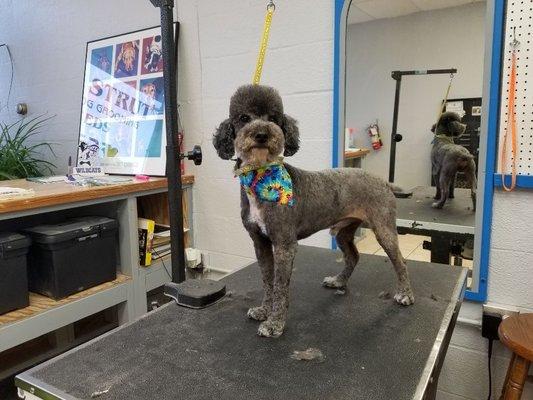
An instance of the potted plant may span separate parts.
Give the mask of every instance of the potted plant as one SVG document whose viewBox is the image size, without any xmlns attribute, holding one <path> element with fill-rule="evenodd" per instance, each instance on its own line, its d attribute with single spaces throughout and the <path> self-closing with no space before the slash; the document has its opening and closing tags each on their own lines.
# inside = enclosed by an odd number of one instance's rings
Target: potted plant
<svg viewBox="0 0 533 400">
<path fill-rule="evenodd" d="M 28 120 L 24 118 L 10 125 L 0 122 L 0 180 L 7 180 L 42 176 L 53 173 L 54 164 L 44 159 L 44 153 L 48 151 L 55 157 L 55 154 L 50 144 L 36 141 L 36 137 L 45 123 L 52 118 L 41 115 Z"/>
</svg>

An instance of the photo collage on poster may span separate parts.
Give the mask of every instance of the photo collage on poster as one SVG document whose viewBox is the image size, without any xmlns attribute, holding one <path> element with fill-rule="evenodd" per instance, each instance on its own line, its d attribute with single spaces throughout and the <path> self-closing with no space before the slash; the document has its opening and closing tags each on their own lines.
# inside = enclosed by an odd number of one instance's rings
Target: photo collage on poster
<svg viewBox="0 0 533 400">
<path fill-rule="evenodd" d="M 97 163 L 110 173 L 165 175 L 165 144 L 163 61 L 160 27 L 151 29 L 89 43 L 87 47 L 87 60 L 85 74 L 80 132 L 80 143 L 78 155 L 78 165 L 83 166 Z"/>
</svg>

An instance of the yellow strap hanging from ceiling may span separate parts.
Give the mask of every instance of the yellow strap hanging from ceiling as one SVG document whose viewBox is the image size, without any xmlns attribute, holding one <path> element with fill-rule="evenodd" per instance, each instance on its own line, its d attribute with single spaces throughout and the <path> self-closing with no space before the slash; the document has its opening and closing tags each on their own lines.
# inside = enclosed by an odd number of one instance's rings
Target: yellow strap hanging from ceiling
<svg viewBox="0 0 533 400">
<path fill-rule="evenodd" d="M 273 16 L 275 9 L 275 5 L 272 0 L 271 0 L 267 6 L 267 11 L 260 46 L 256 67 L 253 79 L 253 84 L 258 85 L 260 82 L 265 57 L 268 44 L 270 30 Z"/>
<path fill-rule="evenodd" d="M 440 106 L 438 113 L 437 120 L 435 127 L 435 134 L 437 131 L 438 125 L 440 121 L 440 119 L 442 115 L 445 111 L 447 102 L 452 85 L 454 77 L 454 73 L 450 74 L 450 78 L 448 86 L 445 94 L 444 99 Z M 453 138 L 451 138 L 451 142 L 453 143 Z"/>
</svg>

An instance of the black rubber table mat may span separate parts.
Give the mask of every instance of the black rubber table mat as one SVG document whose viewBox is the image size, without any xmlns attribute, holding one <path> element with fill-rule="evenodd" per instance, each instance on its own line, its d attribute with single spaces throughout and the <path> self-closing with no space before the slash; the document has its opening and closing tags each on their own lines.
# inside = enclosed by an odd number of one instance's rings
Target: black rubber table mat
<svg viewBox="0 0 533 400">
<path fill-rule="evenodd" d="M 470 189 L 455 188 L 455 199 L 448 199 L 442 209 L 436 209 L 430 206 L 435 201 L 433 198 L 436 189 L 433 187 L 425 187 L 421 186 L 413 189 L 413 196 L 409 198 L 400 198 L 396 199 L 397 205 L 397 218 L 405 220 L 422 221 L 470 227 L 474 227 L 475 221 L 475 213 L 472 209 L 472 203 L 470 195 Z"/>
<path fill-rule="evenodd" d="M 463 284 L 464 275 L 459 267 L 408 261 L 416 299 L 415 306 L 401 307 L 381 292 L 394 293 L 395 277 L 389 260 L 379 256 L 363 255 L 344 296 L 321 286 L 323 277 L 337 272 L 344 266 L 337 261 L 340 253 L 324 249 L 299 246 L 291 288 L 291 304 L 288 322 L 284 335 L 276 340 L 256 336 L 258 323 L 246 318 L 247 307 L 259 304 L 262 293 L 260 274 L 256 263 L 225 278 L 231 296 L 207 309 L 193 310 L 169 304 L 139 320 L 28 372 L 21 378 L 30 384 L 34 377 L 42 382 L 76 398 L 89 399 L 94 392 L 109 390 L 97 398 L 101 400 L 116 399 L 336 399 L 412 399 L 442 323 L 445 313 L 455 289 Z M 304 350 L 311 347 L 319 349 L 326 358 L 322 360 L 300 361 L 290 357 L 294 350 Z"/>
</svg>

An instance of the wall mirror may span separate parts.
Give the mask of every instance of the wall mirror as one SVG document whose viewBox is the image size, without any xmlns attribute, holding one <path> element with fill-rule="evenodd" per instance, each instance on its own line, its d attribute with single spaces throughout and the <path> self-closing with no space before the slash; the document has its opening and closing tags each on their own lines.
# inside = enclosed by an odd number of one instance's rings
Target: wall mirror
<svg viewBox="0 0 533 400">
<path fill-rule="evenodd" d="M 498 7 L 493 1 L 477 0 L 400 0 L 392 2 L 377 0 L 337 0 L 336 17 L 335 115 L 333 165 L 362 168 L 394 184 L 398 193 L 397 223 L 402 253 L 406 259 L 464 266 L 469 269 L 468 289 L 472 299 L 482 299 L 486 286 L 486 269 L 481 261 L 482 229 L 485 186 L 484 172 L 489 139 L 488 101 L 493 63 L 494 18 Z M 360 253 L 385 254 L 370 231 L 363 229 L 355 239 Z M 473 202 L 471 188 L 474 183 L 478 199 Z"/>
</svg>

